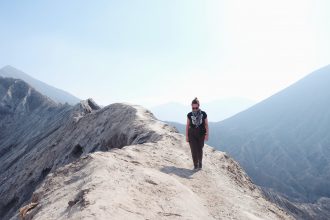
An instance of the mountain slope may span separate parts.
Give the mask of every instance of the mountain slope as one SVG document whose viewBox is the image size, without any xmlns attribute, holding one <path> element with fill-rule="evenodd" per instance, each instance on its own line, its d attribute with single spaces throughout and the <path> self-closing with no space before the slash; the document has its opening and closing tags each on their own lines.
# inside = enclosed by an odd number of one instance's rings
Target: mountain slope
<svg viewBox="0 0 330 220">
<path fill-rule="evenodd" d="M 304 202 L 314 202 L 323 197 L 330 197 L 330 189 L 329 185 L 330 179 L 330 132 L 330 65 L 312 73 L 298 82 L 258 104 L 228 119 L 218 123 L 212 128 L 209 144 L 227 152 L 240 162 L 247 172 L 258 185 L 275 190 L 291 201 Z"/>
<path fill-rule="evenodd" d="M 69 104 L 73 105 L 79 103 L 79 101 L 81 100 L 65 91 L 58 89 L 43 82 L 34 78 L 23 72 L 11 66 L 8 65 L 0 69 L 0 76 L 6 77 L 10 77 L 19 79 L 23 80 L 28 83 L 41 93 L 49 97 L 54 100 L 54 101 L 59 102 L 64 104 L 66 102 Z"/>
<path fill-rule="evenodd" d="M 5 126 L 5 133 L 0 136 L 0 148 L 2 152 L 0 160 L 0 219 L 17 219 L 19 209 L 25 219 L 154 219 L 176 218 L 191 219 L 291 219 L 288 215 L 276 206 L 265 199 L 260 189 L 255 186 L 237 163 L 225 154 L 205 145 L 204 169 L 193 173 L 189 146 L 184 137 L 172 127 L 156 119 L 151 112 L 141 106 L 124 103 L 115 103 L 101 108 L 91 99 L 85 100 L 74 106 L 57 104 L 45 98 L 32 109 L 23 110 L 12 106 L 20 106 L 23 100 L 31 94 L 41 95 L 28 85 L 22 91 L 19 96 L 12 95 L 4 100 L 9 91 L 16 83 L 24 84 L 21 80 L 2 78 L 0 82 L 5 82 L 6 86 L 1 86 L 0 102 L 4 107 L 13 102 L 9 112 L 1 113 L 1 126 Z M 24 102 L 24 106 L 30 106 L 30 102 Z"/>
</svg>

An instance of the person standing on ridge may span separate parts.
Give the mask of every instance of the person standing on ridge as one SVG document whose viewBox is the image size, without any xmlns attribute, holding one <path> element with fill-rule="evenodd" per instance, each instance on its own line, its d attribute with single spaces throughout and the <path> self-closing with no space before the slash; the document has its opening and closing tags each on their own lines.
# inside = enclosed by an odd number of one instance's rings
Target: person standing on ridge
<svg viewBox="0 0 330 220">
<path fill-rule="evenodd" d="M 199 101 L 196 96 L 196 98 L 192 101 L 191 105 L 192 107 L 192 111 L 187 114 L 186 137 L 186 141 L 190 143 L 189 144 L 191 149 L 192 158 L 194 166 L 194 170 L 202 168 L 202 164 L 203 152 L 204 141 L 207 141 L 209 132 L 208 125 L 208 121 L 206 112 L 200 109 L 200 105 Z"/>
</svg>

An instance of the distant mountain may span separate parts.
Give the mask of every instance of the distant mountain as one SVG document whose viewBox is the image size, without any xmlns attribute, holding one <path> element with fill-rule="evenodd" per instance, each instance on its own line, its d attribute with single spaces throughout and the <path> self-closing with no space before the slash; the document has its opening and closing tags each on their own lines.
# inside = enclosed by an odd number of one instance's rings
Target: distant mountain
<svg viewBox="0 0 330 220">
<path fill-rule="evenodd" d="M 207 112 L 209 116 L 209 121 L 217 122 L 225 119 L 231 116 L 252 106 L 255 102 L 251 100 L 242 98 L 229 98 L 227 99 L 221 99 L 209 102 L 201 103 L 201 108 Z M 184 105 L 180 103 L 174 102 L 171 102 L 152 107 L 150 109 L 158 119 L 165 121 L 170 121 L 182 123 L 186 123 L 186 115 L 191 109 L 191 105 Z"/>
<path fill-rule="evenodd" d="M 308 202 L 314 202 L 323 197 L 330 198 L 330 73 L 330 64 L 312 73 L 289 87 L 254 106 L 226 120 L 215 124 L 211 131 L 209 144 L 229 153 L 245 168 L 247 172 L 257 184 L 276 191 L 284 195 L 291 201 Z"/>
<path fill-rule="evenodd" d="M 314 72 L 291 86 L 243 112 L 222 122 L 217 123 L 218 129 L 213 131 L 214 137 L 212 144 L 228 152 L 240 161 L 256 182 L 263 186 L 273 188 L 293 198 L 308 201 L 314 201 L 322 196 L 330 197 L 330 174 L 329 170 L 330 166 L 330 77 L 330 65 Z"/>
<path fill-rule="evenodd" d="M 124 103 L 115 103 L 101 108 L 91 99 L 84 100 L 74 106 L 54 102 L 20 79 L 0 78 L 0 219 L 5 220 L 32 219 L 37 220 L 56 219 L 193 219 L 213 220 L 218 219 L 255 219 L 284 220 L 293 218 L 277 206 L 266 199 L 259 187 L 255 186 L 238 163 L 226 154 L 206 145 L 204 146 L 205 158 L 203 169 L 198 171 L 192 169 L 191 151 L 183 136 L 172 127 L 156 119 L 152 113 L 141 106 Z"/>
<path fill-rule="evenodd" d="M 32 86 L 37 90 L 43 94 L 49 97 L 55 101 L 63 104 L 66 102 L 69 104 L 73 105 L 79 103 L 80 99 L 72 95 L 67 92 L 49 85 L 39 80 L 34 78 L 23 72 L 11 66 L 8 65 L 0 69 L 0 76 L 6 77 L 10 77 L 19 79 L 23 80 Z"/>
</svg>

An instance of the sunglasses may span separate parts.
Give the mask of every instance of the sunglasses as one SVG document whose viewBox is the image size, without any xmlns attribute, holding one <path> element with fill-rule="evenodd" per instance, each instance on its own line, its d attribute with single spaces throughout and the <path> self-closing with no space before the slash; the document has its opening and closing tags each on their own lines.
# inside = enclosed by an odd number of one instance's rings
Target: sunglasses
<svg viewBox="0 0 330 220">
<path fill-rule="evenodd" d="M 196 110 L 200 107 L 192 107 L 193 110 Z"/>
</svg>

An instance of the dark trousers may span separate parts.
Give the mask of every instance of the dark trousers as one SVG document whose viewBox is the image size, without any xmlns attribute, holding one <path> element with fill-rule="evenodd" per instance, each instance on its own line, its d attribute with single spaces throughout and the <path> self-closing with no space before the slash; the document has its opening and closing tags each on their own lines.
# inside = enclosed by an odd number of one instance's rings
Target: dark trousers
<svg viewBox="0 0 330 220">
<path fill-rule="evenodd" d="M 199 127 L 195 128 L 196 127 L 190 127 L 188 131 L 189 145 L 190 145 L 193 162 L 194 166 L 198 166 L 198 162 L 199 160 L 201 164 L 202 162 L 203 155 L 204 137 L 206 135 L 201 135 L 200 133 L 200 129 Z"/>
</svg>

